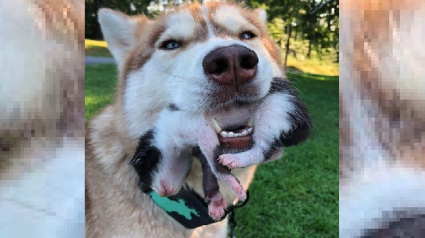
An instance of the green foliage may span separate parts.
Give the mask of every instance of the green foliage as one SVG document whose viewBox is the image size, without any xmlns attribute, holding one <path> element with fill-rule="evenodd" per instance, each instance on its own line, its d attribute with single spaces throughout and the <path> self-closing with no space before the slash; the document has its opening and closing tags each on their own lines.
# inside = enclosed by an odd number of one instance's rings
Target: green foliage
<svg viewBox="0 0 425 238">
<path fill-rule="evenodd" d="M 285 154 L 282 159 L 272 162 L 260 165 L 250 189 L 250 200 L 246 206 L 236 211 L 236 217 L 238 225 L 236 229 L 236 237 L 255 238 L 259 237 L 318 238 L 338 237 L 338 150 L 339 146 L 338 93 L 338 78 L 309 74 L 296 74 L 288 73 L 288 78 L 300 92 L 300 96 L 307 106 L 313 121 L 313 129 L 311 137 L 303 144 L 285 149 Z M 86 82 L 85 86 L 86 100 L 85 104 L 86 122 L 107 105 L 113 101 L 117 76 L 115 65 L 95 65 L 86 67 Z"/>
<path fill-rule="evenodd" d="M 252 0 L 247 2 L 248 6 L 255 8 L 259 7 L 267 10 L 269 23 L 268 26 L 269 32 L 274 40 L 281 48 L 286 50 L 285 45 L 289 38 L 289 49 L 286 51 L 290 54 L 299 55 L 310 58 L 313 56 L 323 60 L 327 60 L 330 62 L 338 62 L 339 22 L 339 7 L 338 0 L 300 0 L 296 1 L 290 0 Z M 291 35 L 288 35 L 289 29 L 291 26 Z"/>
<path fill-rule="evenodd" d="M 109 8 L 120 11 L 124 13 L 133 15 L 134 14 L 141 14 L 141 13 L 149 15 L 147 8 L 150 4 L 149 0 L 136 1 L 134 0 L 86 0 L 85 3 L 85 37 L 91 39 L 102 39 L 102 37 L 99 24 L 98 25 L 97 19 L 98 15 L 97 14 L 100 8 Z M 131 5 L 135 6 L 132 10 Z"/>
</svg>

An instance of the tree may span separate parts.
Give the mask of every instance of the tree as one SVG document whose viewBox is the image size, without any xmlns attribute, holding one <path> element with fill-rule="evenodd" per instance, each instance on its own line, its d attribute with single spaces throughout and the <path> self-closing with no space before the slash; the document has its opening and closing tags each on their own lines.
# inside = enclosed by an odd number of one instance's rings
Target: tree
<svg viewBox="0 0 425 238">
<path fill-rule="evenodd" d="M 97 14 L 100 8 L 109 8 L 120 11 L 124 13 L 129 15 L 142 14 L 142 13 L 148 16 L 152 16 L 158 12 L 153 11 L 149 11 L 148 7 L 151 5 L 166 5 L 172 3 L 166 3 L 165 1 L 161 0 L 152 1 L 146 0 L 139 1 L 135 0 L 86 0 L 85 8 L 86 32 L 85 37 L 93 39 L 102 39 L 102 35 L 100 29 L 97 19 L 98 15 Z M 176 2 L 181 2 L 179 1 L 173 1 Z"/>
<path fill-rule="evenodd" d="M 313 56 L 312 52 L 321 57 L 331 49 L 335 52 L 338 52 L 339 32 L 338 24 L 339 4 L 337 0 L 246 0 L 246 5 L 251 8 L 262 8 L 267 11 L 269 32 L 278 45 L 284 50 L 284 64 L 287 64 L 288 55 L 292 52 L 294 56 L 303 55 L 309 58 Z M 174 5 L 180 5 L 190 0 L 86 0 L 86 38 L 99 39 L 103 38 L 97 20 L 97 13 L 100 8 L 105 7 L 114 9 L 130 15 L 138 14 L 142 13 L 150 17 L 154 16 Z M 337 60 L 337 54 L 334 53 L 334 59 Z"/>
</svg>

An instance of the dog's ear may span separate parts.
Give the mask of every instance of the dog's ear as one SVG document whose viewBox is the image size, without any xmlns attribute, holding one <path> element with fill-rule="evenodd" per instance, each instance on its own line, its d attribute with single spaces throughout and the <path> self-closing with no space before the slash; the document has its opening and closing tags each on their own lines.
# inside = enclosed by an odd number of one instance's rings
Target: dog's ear
<svg viewBox="0 0 425 238">
<path fill-rule="evenodd" d="M 124 14 L 120 12 L 109 9 L 104 8 L 99 10 L 98 18 L 104 38 L 108 45 L 108 47 L 117 62 L 123 62 L 127 54 L 134 46 L 136 42 L 136 35 L 137 29 L 140 24 L 145 24 L 149 20 L 145 17 L 131 17 Z"/>
<path fill-rule="evenodd" d="M 261 8 L 258 8 L 254 10 L 254 12 L 257 16 L 260 21 L 260 22 L 265 29 L 267 28 L 267 14 L 265 10 Z"/>
</svg>

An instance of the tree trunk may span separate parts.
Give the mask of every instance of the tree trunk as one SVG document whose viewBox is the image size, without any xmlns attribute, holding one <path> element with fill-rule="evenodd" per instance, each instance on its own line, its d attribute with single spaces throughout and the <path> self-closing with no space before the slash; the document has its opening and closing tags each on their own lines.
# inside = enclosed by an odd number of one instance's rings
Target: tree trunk
<svg viewBox="0 0 425 238">
<path fill-rule="evenodd" d="M 310 58 L 311 58 L 311 54 L 312 46 L 310 39 L 309 41 L 308 50 L 307 57 Z"/>
<path fill-rule="evenodd" d="M 95 39 L 100 40 L 104 40 L 103 37 L 102 30 L 101 32 L 100 25 L 98 24 L 96 24 L 95 33 Z"/>
<path fill-rule="evenodd" d="M 96 8 L 96 21 L 94 22 L 95 26 L 94 31 L 94 39 L 99 40 L 103 40 L 103 35 L 101 30 L 100 25 L 97 21 L 98 15 L 97 15 L 100 8 L 104 6 L 104 4 L 102 0 L 94 0 L 94 5 Z"/>
<path fill-rule="evenodd" d="M 289 49 L 290 45 L 290 41 L 292 30 L 292 26 L 291 22 L 288 26 L 288 35 L 286 43 L 286 49 L 284 62 L 284 66 L 285 70 L 287 66 L 287 61 L 290 50 Z"/>
</svg>

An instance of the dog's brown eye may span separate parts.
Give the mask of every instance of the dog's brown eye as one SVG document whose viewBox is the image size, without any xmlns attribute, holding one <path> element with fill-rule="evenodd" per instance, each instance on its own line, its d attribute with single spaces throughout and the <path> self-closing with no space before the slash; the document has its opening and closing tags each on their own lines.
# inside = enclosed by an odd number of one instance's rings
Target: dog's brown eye
<svg viewBox="0 0 425 238">
<path fill-rule="evenodd" d="M 163 42 L 160 47 L 161 49 L 168 50 L 173 50 L 181 47 L 182 44 L 179 42 L 175 40 L 168 40 L 164 42 Z"/>
<path fill-rule="evenodd" d="M 245 39 L 246 40 L 254 38 L 256 35 L 253 33 L 249 31 L 246 31 L 242 33 L 241 32 L 240 37 L 241 39 Z"/>
</svg>

